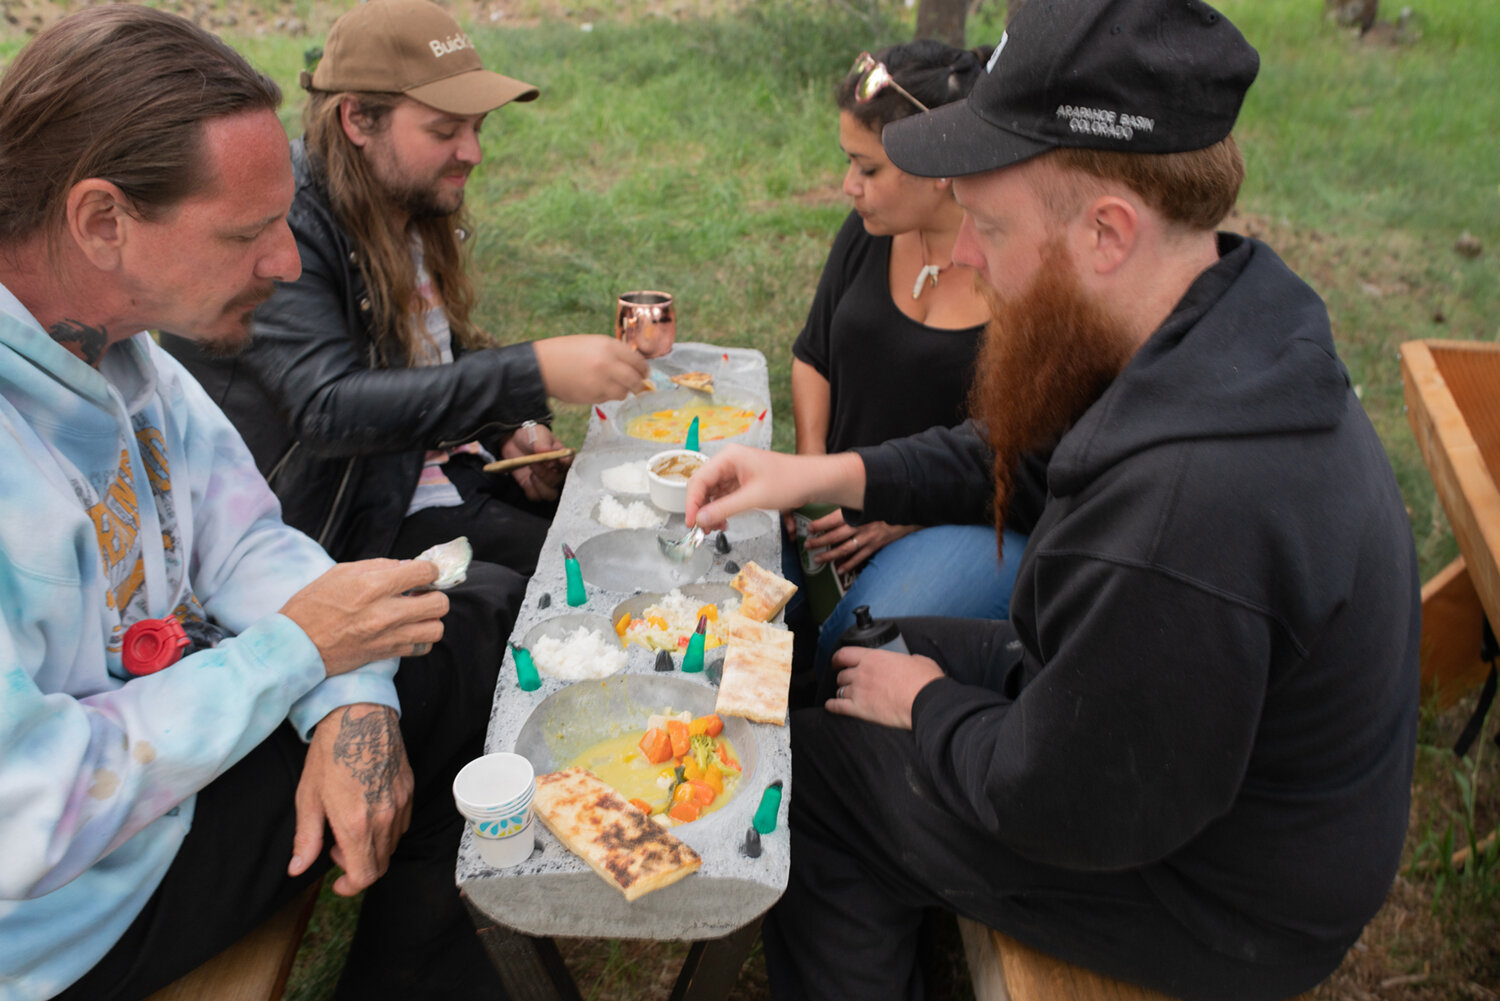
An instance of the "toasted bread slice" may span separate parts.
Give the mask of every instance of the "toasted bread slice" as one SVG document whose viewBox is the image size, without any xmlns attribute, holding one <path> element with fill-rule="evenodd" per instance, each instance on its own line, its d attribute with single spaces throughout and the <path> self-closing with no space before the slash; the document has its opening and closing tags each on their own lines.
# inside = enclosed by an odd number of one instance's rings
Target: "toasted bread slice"
<svg viewBox="0 0 1500 1001">
<path fill-rule="evenodd" d="M 574 767 L 537 777 L 533 809 L 548 829 L 571 851 L 584 860 L 599 875 L 620 890 L 628 902 L 666 886 L 699 869 L 702 859 L 689 847 L 628 802 L 600 778 L 584 768 Z"/>
<path fill-rule="evenodd" d="M 761 621 L 769 621 L 782 609 L 798 589 L 796 585 L 750 561 L 745 564 L 737 575 L 730 581 L 730 585 L 743 596 L 740 612 L 747 617 Z"/>
</svg>

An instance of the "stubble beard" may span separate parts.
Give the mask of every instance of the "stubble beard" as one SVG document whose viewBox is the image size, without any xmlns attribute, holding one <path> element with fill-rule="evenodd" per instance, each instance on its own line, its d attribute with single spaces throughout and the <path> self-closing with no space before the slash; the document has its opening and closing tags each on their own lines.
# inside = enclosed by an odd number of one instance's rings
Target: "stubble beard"
<svg viewBox="0 0 1500 1001">
<path fill-rule="evenodd" d="M 1014 473 L 1024 452 L 1051 447 L 1106 390 L 1128 361 L 1134 350 L 1122 324 L 1085 292 L 1060 239 L 1052 239 L 1043 249 L 1041 268 L 1029 288 L 1007 300 L 976 277 L 976 284 L 992 313 L 978 358 L 976 377 L 970 393 L 969 412 L 979 423 L 994 453 L 994 508 L 997 540 L 1014 487 Z"/>
<path fill-rule="evenodd" d="M 227 324 L 230 316 L 234 314 L 233 328 L 194 338 L 207 355 L 217 358 L 226 358 L 236 356 L 246 348 L 252 339 L 253 309 L 240 311 L 248 306 L 258 307 L 270 298 L 274 291 L 275 285 L 268 283 L 263 286 L 255 287 L 237 296 L 226 305 L 223 315 Z"/>
<path fill-rule="evenodd" d="M 426 183 L 406 181 L 396 185 L 386 184 L 387 197 L 414 222 L 447 218 L 460 212 L 463 206 L 465 192 L 463 187 L 451 192 L 444 189 L 443 180 L 452 170 L 451 165 L 445 167 Z"/>
</svg>

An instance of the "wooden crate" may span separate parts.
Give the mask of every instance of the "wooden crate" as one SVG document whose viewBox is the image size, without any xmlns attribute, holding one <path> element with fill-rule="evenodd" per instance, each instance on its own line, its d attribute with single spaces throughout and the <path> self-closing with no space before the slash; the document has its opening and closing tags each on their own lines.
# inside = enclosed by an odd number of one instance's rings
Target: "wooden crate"
<svg viewBox="0 0 1500 1001">
<path fill-rule="evenodd" d="M 1400 348 L 1407 415 L 1463 557 L 1433 577 L 1423 589 L 1422 671 L 1424 691 L 1445 708 L 1483 680 L 1489 668 L 1479 657 L 1481 615 L 1500 625 L 1500 491 L 1494 474 L 1500 469 L 1500 344 L 1454 341 L 1410 341 Z"/>
</svg>

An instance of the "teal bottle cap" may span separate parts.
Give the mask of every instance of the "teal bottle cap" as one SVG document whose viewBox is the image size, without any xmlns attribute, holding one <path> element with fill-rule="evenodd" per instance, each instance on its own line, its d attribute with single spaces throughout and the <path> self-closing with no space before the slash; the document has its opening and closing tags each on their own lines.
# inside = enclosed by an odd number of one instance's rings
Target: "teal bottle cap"
<svg viewBox="0 0 1500 1001">
<path fill-rule="evenodd" d="M 583 605 L 587 601 L 586 592 L 581 574 L 581 568 L 573 551 L 568 545 L 564 543 L 563 547 L 566 581 L 566 601 L 569 606 L 577 607 Z"/>
<path fill-rule="evenodd" d="M 698 673 L 704 669 L 704 651 L 706 639 L 706 616 L 700 615 L 695 631 L 690 637 L 683 659 L 682 671 L 686 673 Z"/>
<path fill-rule="evenodd" d="M 763 835 L 768 834 L 775 830 L 782 796 L 782 782 L 778 780 L 771 783 L 763 793 L 760 803 L 755 812 L 752 822 L 754 829 Z"/>
<path fill-rule="evenodd" d="M 526 649 L 510 644 L 516 669 L 518 686 L 524 691 L 534 691 L 540 687 L 540 678 L 530 653 Z"/>
</svg>

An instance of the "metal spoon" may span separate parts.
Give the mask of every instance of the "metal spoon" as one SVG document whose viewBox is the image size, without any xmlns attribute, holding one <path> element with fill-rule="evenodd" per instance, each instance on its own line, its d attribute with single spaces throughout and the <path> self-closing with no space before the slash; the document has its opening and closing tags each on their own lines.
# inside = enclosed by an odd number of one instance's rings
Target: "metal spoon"
<svg viewBox="0 0 1500 1001">
<path fill-rule="evenodd" d="M 660 550 L 669 560 L 679 563 L 687 562 L 707 535 L 701 527 L 695 526 L 679 537 L 664 529 L 657 534 L 657 540 Z"/>
</svg>

